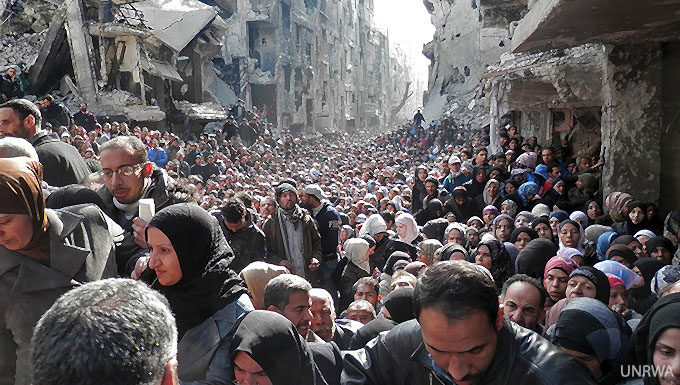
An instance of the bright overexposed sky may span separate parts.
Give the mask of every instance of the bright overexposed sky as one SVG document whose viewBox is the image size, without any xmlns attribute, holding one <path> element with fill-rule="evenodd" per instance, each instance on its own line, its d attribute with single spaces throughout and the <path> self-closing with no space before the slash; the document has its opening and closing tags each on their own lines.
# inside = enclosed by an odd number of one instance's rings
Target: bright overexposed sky
<svg viewBox="0 0 680 385">
<path fill-rule="evenodd" d="M 415 64 L 414 70 L 419 79 L 426 85 L 429 60 L 422 53 L 423 45 L 432 40 L 435 29 L 431 22 L 430 16 L 425 7 L 422 0 L 375 0 L 374 18 L 378 28 L 389 31 L 389 38 L 392 45 L 398 44 L 412 59 Z"/>
</svg>

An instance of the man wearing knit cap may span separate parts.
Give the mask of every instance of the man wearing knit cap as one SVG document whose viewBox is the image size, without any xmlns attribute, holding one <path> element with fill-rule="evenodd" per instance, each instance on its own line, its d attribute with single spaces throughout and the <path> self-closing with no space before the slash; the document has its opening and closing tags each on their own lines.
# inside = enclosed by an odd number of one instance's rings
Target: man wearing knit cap
<svg viewBox="0 0 680 385">
<path fill-rule="evenodd" d="M 327 200 L 325 195 L 318 184 L 311 184 L 306 186 L 300 198 L 303 207 L 310 211 L 316 223 L 321 239 L 322 258 L 318 276 L 319 282 L 325 289 L 329 291 L 335 300 L 337 300 L 337 290 L 331 278 L 338 264 L 338 257 L 337 252 L 339 240 L 339 233 L 341 226 L 341 219 L 339 214 Z"/>
<path fill-rule="evenodd" d="M 265 261 L 274 264 L 278 264 L 287 268 L 294 274 L 301 276 L 313 284 L 318 284 L 316 271 L 318 270 L 322 256 L 321 238 L 313 218 L 298 205 L 298 193 L 293 181 L 285 180 L 275 188 L 277 207 L 271 215 L 264 223 L 262 229 L 265 235 L 266 247 Z"/>
</svg>

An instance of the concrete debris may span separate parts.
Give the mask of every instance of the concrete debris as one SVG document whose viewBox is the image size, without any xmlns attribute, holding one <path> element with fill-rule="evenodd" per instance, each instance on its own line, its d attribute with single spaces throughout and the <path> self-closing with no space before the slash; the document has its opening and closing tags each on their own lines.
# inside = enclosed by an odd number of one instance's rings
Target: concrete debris
<svg viewBox="0 0 680 385">
<path fill-rule="evenodd" d="M 14 35 L 7 35 L 0 37 L 0 70 L 9 65 L 14 65 L 22 63 L 28 68 L 33 65 L 38 56 L 38 50 L 35 48 L 41 46 L 44 40 L 46 33 L 46 29 L 39 33 L 27 33 L 16 36 Z"/>
</svg>

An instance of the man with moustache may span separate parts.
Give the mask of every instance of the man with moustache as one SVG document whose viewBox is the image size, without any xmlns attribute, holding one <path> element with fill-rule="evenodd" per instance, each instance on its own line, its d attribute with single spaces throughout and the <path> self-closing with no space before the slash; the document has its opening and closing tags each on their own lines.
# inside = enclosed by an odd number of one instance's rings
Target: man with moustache
<svg viewBox="0 0 680 385">
<path fill-rule="evenodd" d="M 445 261 L 429 267 L 420 278 L 414 293 L 415 320 L 405 322 L 369 342 L 364 349 L 348 352 L 344 358 L 343 385 L 366 384 L 383 385 L 430 384 L 461 385 L 485 384 L 489 385 L 594 384 L 584 367 L 540 336 L 505 319 L 497 295 L 496 286 L 488 271 L 465 261 Z"/>
<path fill-rule="evenodd" d="M 310 309 L 311 307 L 311 301 L 309 293 L 312 288 L 311 284 L 301 277 L 291 274 L 282 274 L 270 280 L 266 286 L 264 296 L 264 308 L 282 315 L 291 321 L 296 328 L 298 332 L 303 338 L 307 338 L 310 331 L 312 316 Z"/>
</svg>

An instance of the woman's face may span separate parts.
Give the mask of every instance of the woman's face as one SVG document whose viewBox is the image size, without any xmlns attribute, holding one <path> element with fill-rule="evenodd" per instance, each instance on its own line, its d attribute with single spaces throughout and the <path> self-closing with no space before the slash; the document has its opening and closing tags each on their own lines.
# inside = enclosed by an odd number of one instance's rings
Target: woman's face
<svg viewBox="0 0 680 385">
<path fill-rule="evenodd" d="M 516 190 L 515 186 L 513 184 L 509 183 L 508 182 L 505 186 L 505 191 L 507 195 L 513 194 Z"/>
<path fill-rule="evenodd" d="M 515 243 L 514 244 L 518 251 L 522 251 L 526 245 L 527 244 L 531 241 L 531 237 L 528 234 L 523 232 L 518 235 Z"/>
<path fill-rule="evenodd" d="M 608 306 L 612 309 L 614 305 L 622 305 L 626 309 L 628 308 L 628 304 L 627 293 L 623 285 L 617 285 L 611 288 L 610 289 L 610 293 L 609 302 Z"/>
<path fill-rule="evenodd" d="M 589 203 L 587 210 L 587 214 L 590 219 L 594 219 L 597 217 L 602 215 L 602 210 L 598 203 L 594 201 Z"/>
<path fill-rule="evenodd" d="M 643 209 L 639 207 L 636 207 L 628 213 L 629 217 L 632 223 L 636 225 L 641 223 L 645 219 L 646 215 L 645 211 L 643 211 Z"/>
<path fill-rule="evenodd" d="M 475 177 L 476 181 L 480 183 L 484 183 L 486 179 L 485 169 L 479 169 Z"/>
<path fill-rule="evenodd" d="M 646 255 L 642 245 L 639 241 L 636 240 L 627 245 L 628 248 L 633 251 L 637 258 L 640 259 L 646 257 Z"/>
<path fill-rule="evenodd" d="M 568 280 L 566 291 L 566 298 L 573 299 L 573 298 L 582 297 L 595 298 L 596 294 L 596 288 L 593 282 L 584 277 L 580 276 L 575 276 Z"/>
<path fill-rule="evenodd" d="M 659 246 L 655 248 L 655 249 L 651 251 L 650 256 L 651 257 L 661 261 L 667 264 L 670 264 L 672 256 L 669 250 L 661 246 Z"/>
<path fill-rule="evenodd" d="M 549 225 L 548 225 L 544 223 L 539 223 L 534 229 L 538 234 L 540 239 L 541 238 L 548 239 L 548 240 L 552 240 L 553 235 L 552 234 L 552 230 Z"/>
<path fill-rule="evenodd" d="M 657 209 L 655 205 L 649 205 L 647 208 L 646 217 L 649 219 L 651 219 L 655 217 Z"/>
<path fill-rule="evenodd" d="M 560 221 L 555 217 L 549 219 L 549 223 L 552 230 L 553 236 L 557 236 L 558 234 L 559 225 Z"/>
<path fill-rule="evenodd" d="M 239 351 L 234 358 L 233 365 L 234 363 L 234 374 L 236 383 L 240 385 L 249 384 L 268 385 L 272 385 L 272 383 L 268 376 L 260 365 L 248 354 L 242 351 Z"/>
<path fill-rule="evenodd" d="M 347 240 L 348 239 L 348 235 L 346 230 L 345 229 L 341 229 L 340 234 L 340 241 L 343 242 Z"/>
<path fill-rule="evenodd" d="M 466 237 L 468 241 L 472 247 L 476 247 L 480 240 L 479 235 L 477 232 L 471 231 L 469 232 L 467 232 Z"/>
<path fill-rule="evenodd" d="M 511 223 L 507 220 L 501 220 L 498 224 L 495 230 L 495 234 L 497 238 L 500 242 L 504 242 L 508 241 L 512 233 L 512 227 Z"/>
<path fill-rule="evenodd" d="M 680 377 L 680 328 L 674 327 L 669 327 L 662 332 L 658 338 L 653 348 L 652 362 L 654 366 L 660 369 L 658 378 L 660 385 L 677 385 Z"/>
<path fill-rule="evenodd" d="M 475 221 L 472 221 L 471 226 L 476 228 L 478 230 L 482 229 L 484 226 L 484 225 L 481 221 L 477 220 L 473 220 Z"/>
<path fill-rule="evenodd" d="M 492 222 L 496 217 L 497 216 L 495 212 L 491 211 L 490 211 L 483 213 L 483 219 L 486 224 L 488 224 Z"/>
<path fill-rule="evenodd" d="M 499 211 L 503 214 L 512 216 L 511 215 L 511 209 L 510 205 L 504 204 L 502 205 L 501 206 L 501 210 Z"/>
<path fill-rule="evenodd" d="M 20 250 L 26 247 L 33 237 L 33 229 L 30 217 L 26 214 L 0 214 L 0 245 L 3 246 L 9 250 Z"/>
<path fill-rule="evenodd" d="M 490 183 L 486 190 L 488 195 L 492 197 L 496 197 L 498 194 L 498 185 L 495 183 Z"/>
<path fill-rule="evenodd" d="M 477 254 L 475 257 L 475 263 L 479 265 L 483 266 L 491 271 L 492 266 L 492 262 L 490 249 L 485 245 L 481 245 L 477 250 Z"/>
<path fill-rule="evenodd" d="M 459 245 L 463 245 L 464 243 L 464 238 L 460 231 L 456 229 L 452 229 L 449 233 L 447 239 L 447 244 L 450 243 L 455 243 Z"/>
<path fill-rule="evenodd" d="M 425 169 L 419 169 L 417 174 L 418 178 L 420 181 L 424 181 L 427 177 L 427 173 Z"/>
<path fill-rule="evenodd" d="M 556 302 L 565 297 L 565 292 L 569 279 L 567 274 L 563 270 L 557 269 L 550 269 L 544 279 L 544 286 L 548 294 L 553 302 Z"/>
<path fill-rule="evenodd" d="M 165 234 L 160 229 L 150 226 L 147 230 L 147 243 L 150 249 L 149 256 L 149 268 L 153 269 L 156 273 L 159 283 L 164 286 L 171 286 L 177 283 L 182 277 L 182 272 L 177 255 L 171 242 Z"/>
<path fill-rule="evenodd" d="M 397 223 L 396 225 L 398 237 L 405 238 L 407 235 L 407 227 L 405 224 L 401 223 Z"/>
<path fill-rule="evenodd" d="M 572 224 L 565 224 L 560 231 L 560 239 L 565 247 L 569 247 L 576 248 L 580 237 L 580 233 L 578 228 Z"/>
<path fill-rule="evenodd" d="M 523 215 L 520 215 L 516 218 L 515 223 L 515 227 L 517 228 L 521 227 L 525 227 L 530 223 L 527 218 Z"/>
<path fill-rule="evenodd" d="M 554 186 L 554 190 L 560 195 L 564 195 L 566 189 L 564 183 L 560 183 Z"/>
</svg>

